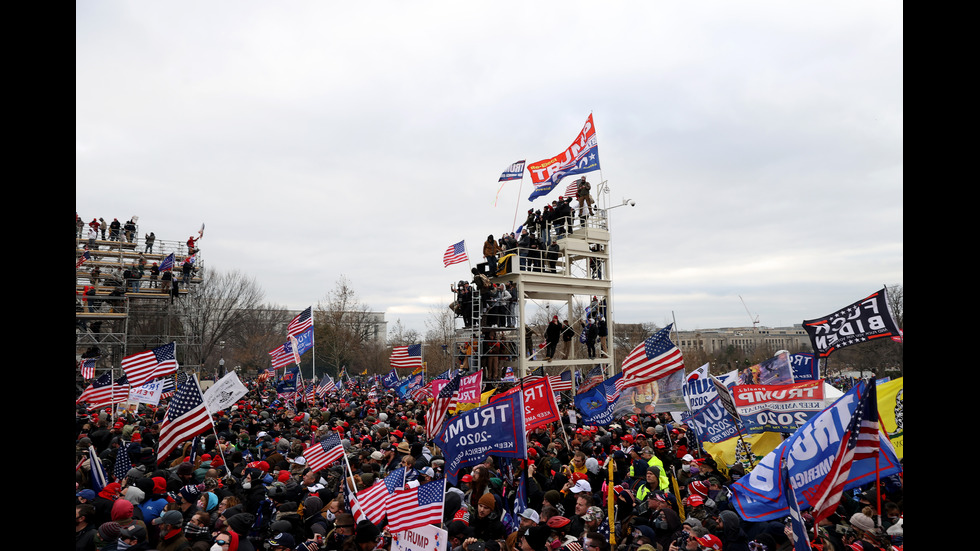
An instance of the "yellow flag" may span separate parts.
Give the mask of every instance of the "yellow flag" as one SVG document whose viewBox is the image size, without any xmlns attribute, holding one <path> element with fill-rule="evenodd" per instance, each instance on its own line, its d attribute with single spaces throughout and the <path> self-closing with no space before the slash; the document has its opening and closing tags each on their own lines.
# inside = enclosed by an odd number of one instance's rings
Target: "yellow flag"
<svg viewBox="0 0 980 551">
<path fill-rule="evenodd" d="M 882 423 L 882 429 L 889 437 L 898 458 L 902 460 L 904 447 L 903 438 L 903 377 L 877 386 L 877 392 L 878 408 Z"/>
<path fill-rule="evenodd" d="M 716 444 L 705 442 L 702 447 L 717 461 L 720 470 L 727 472 L 727 466 L 742 463 L 745 467 L 746 474 L 750 469 L 750 464 L 753 466 L 766 455 L 772 451 L 782 440 L 781 434 L 774 432 L 765 432 L 760 434 L 746 435 L 744 441 L 749 447 L 751 455 L 747 455 L 742 448 L 741 440 L 737 436 Z"/>
<path fill-rule="evenodd" d="M 480 403 L 457 403 L 456 411 L 457 413 L 465 411 L 486 405 L 487 405 L 489 398 L 497 391 L 494 389 L 490 390 L 481 394 L 481 399 Z"/>
</svg>

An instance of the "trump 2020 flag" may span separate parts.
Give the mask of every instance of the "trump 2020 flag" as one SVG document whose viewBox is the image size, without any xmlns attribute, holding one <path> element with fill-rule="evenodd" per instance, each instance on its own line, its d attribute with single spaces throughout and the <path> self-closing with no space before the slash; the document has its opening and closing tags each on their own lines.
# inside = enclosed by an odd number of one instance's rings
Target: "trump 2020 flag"
<svg viewBox="0 0 980 551">
<path fill-rule="evenodd" d="M 888 443 L 887 436 L 879 439 L 872 425 L 877 425 L 877 416 L 870 422 L 867 402 L 862 400 L 867 383 L 861 382 L 819 414 L 811 418 L 758 463 L 749 474 L 731 485 L 734 497 L 731 502 L 739 516 L 746 521 L 755 522 L 780 519 L 790 514 L 790 507 L 785 488 L 791 484 L 801 510 L 819 506 L 822 497 L 874 482 L 877 476 L 883 478 L 901 472 L 901 467 L 893 449 Z M 847 445 L 852 436 L 856 451 L 849 455 Z M 865 443 L 879 447 L 876 457 Z M 783 480 L 784 472 L 782 468 L 785 463 L 788 481 Z M 856 437 L 852 431 L 854 426 L 860 426 Z"/>
<path fill-rule="evenodd" d="M 521 160 L 512 164 L 503 172 L 498 181 L 501 182 L 515 180 L 523 179 L 524 168 L 526 160 Z"/>
<path fill-rule="evenodd" d="M 500 191 L 502 190 L 504 185 L 507 181 L 522 180 L 524 171 L 525 159 L 512 164 L 503 172 L 498 181 L 502 182 L 498 190 L 497 195 L 495 198 L 494 206 L 496 206 Z M 518 230 L 518 236 L 520 233 Z"/>
<path fill-rule="evenodd" d="M 528 171 L 535 189 L 529 197 L 530 201 L 550 193 L 554 188 L 564 177 L 593 171 L 600 170 L 596 135 L 591 113 L 582 130 L 570 146 L 564 151 L 556 156 L 533 163 L 527 166 Z"/>
<path fill-rule="evenodd" d="M 814 350 L 820 359 L 827 357 L 834 351 L 848 346 L 876 339 L 898 337 L 901 333 L 893 317 L 888 304 L 886 290 L 883 289 L 822 318 L 803 320 L 803 327 L 809 335 Z"/>
<path fill-rule="evenodd" d="M 448 420 L 436 439 L 437 445 L 441 448 L 446 459 L 445 473 L 451 483 L 455 483 L 462 468 L 482 463 L 489 456 L 509 458 L 526 458 L 526 433 L 522 393 L 516 393 L 484 406 L 469 410 Z"/>
</svg>

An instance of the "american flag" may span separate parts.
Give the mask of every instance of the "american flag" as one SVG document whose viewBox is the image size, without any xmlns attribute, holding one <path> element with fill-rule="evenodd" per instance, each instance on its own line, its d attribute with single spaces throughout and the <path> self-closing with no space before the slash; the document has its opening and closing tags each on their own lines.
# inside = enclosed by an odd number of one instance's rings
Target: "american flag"
<svg viewBox="0 0 980 551">
<path fill-rule="evenodd" d="M 86 402 L 89 410 L 97 409 L 127 400 L 129 396 L 129 383 L 125 376 L 116 381 L 112 381 L 112 371 L 108 371 L 101 376 L 93 381 L 82 393 L 75 403 Z"/>
<path fill-rule="evenodd" d="M 633 350 L 625 359 L 621 369 L 623 376 L 617 383 L 617 388 L 621 390 L 656 380 L 684 367 L 682 354 L 670 339 L 671 324 L 647 339 Z"/>
<path fill-rule="evenodd" d="M 159 463 L 166 459 L 179 444 L 214 427 L 211 416 L 203 401 L 203 397 L 195 375 L 185 383 L 179 387 L 169 405 L 164 419 L 161 425 L 157 462 Z"/>
<path fill-rule="evenodd" d="M 818 522 L 834 513 L 839 503 L 851 470 L 852 462 L 875 457 L 879 452 L 881 444 L 875 381 L 864 381 L 865 388 L 842 438 L 838 452 L 829 472 L 814 492 L 813 507 L 814 522 Z"/>
<path fill-rule="evenodd" d="M 159 267 L 160 272 L 170 271 L 174 268 L 175 260 L 175 253 L 171 253 L 166 257 L 164 258 Z"/>
<path fill-rule="evenodd" d="M 315 404 L 315 400 L 317 395 L 317 385 L 311 382 L 306 386 L 304 399 L 306 403 L 311 405 Z"/>
<path fill-rule="evenodd" d="M 332 392 L 336 389 L 336 385 L 330 376 L 324 375 L 321 380 L 317 387 L 317 394 L 322 398 L 326 398 L 327 395 Z"/>
<path fill-rule="evenodd" d="M 279 347 L 269 352 L 271 364 L 273 370 L 295 363 L 296 356 L 293 352 L 293 346 L 289 341 Z"/>
<path fill-rule="evenodd" d="M 138 387 L 159 377 L 170 375 L 177 372 L 178 366 L 175 356 L 175 342 L 147 351 L 125 357 L 121 362 L 122 367 L 134 388 Z"/>
<path fill-rule="evenodd" d="M 452 381 L 444 385 L 435 398 L 425 415 L 425 429 L 430 438 L 436 438 L 440 432 L 448 411 L 455 402 L 456 394 L 458 393 L 460 382 L 460 376 L 457 374 Z"/>
<path fill-rule="evenodd" d="M 418 389 L 412 391 L 410 394 L 411 399 L 417 401 L 423 401 L 427 399 L 432 397 L 432 380 L 429 383 Z"/>
<path fill-rule="evenodd" d="M 616 386 L 618 382 L 622 377 L 623 373 L 619 373 L 602 382 L 607 402 L 611 404 L 616 402 L 619 399 L 621 392 Z"/>
<path fill-rule="evenodd" d="M 393 494 L 395 492 L 404 488 L 407 477 L 407 473 L 405 467 L 400 467 L 388 473 L 383 480 L 389 495 Z"/>
<path fill-rule="evenodd" d="M 116 481 L 121 481 L 126 477 L 128 472 L 132 469 L 132 464 L 129 455 L 129 443 L 123 443 L 117 450 L 116 457 L 113 466 L 113 476 Z"/>
<path fill-rule="evenodd" d="M 169 399 L 175 393 L 176 389 L 186 382 L 188 378 L 187 373 L 179 372 L 177 374 L 163 378 L 163 385 L 161 391 L 161 398 L 165 398 Z"/>
<path fill-rule="evenodd" d="M 257 379 L 258 382 L 262 382 L 275 377 L 275 373 L 276 369 L 272 367 L 271 369 L 267 369 L 260 373 Z"/>
<path fill-rule="evenodd" d="M 390 492 L 386 480 L 394 475 L 394 472 L 388 475 L 385 479 L 376 482 L 371 486 L 362 490 L 356 494 L 356 507 L 352 506 L 352 513 L 357 521 L 366 518 L 375 524 L 379 524 L 385 519 L 388 501 L 388 497 Z M 402 479 L 404 475 L 402 472 L 397 478 Z"/>
<path fill-rule="evenodd" d="M 422 360 L 421 356 L 422 350 L 422 344 L 414 344 L 414 345 L 394 347 L 390 356 L 390 364 L 392 368 L 409 368 L 422 370 Z"/>
<path fill-rule="evenodd" d="M 443 498 L 445 494 L 446 479 L 442 479 L 420 485 L 416 487 L 397 491 L 389 497 L 387 514 L 388 516 L 389 530 L 394 533 L 417 528 L 432 524 L 439 524 L 442 520 Z"/>
<path fill-rule="evenodd" d="M 444 267 L 454 264 L 468 261 L 468 257 L 465 251 L 464 241 L 459 242 L 449 246 L 445 252 L 443 257 Z"/>
<path fill-rule="evenodd" d="M 559 375 L 549 376 L 551 387 L 554 392 L 571 391 L 572 389 L 572 376 L 571 371 L 566 370 Z"/>
<path fill-rule="evenodd" d="M 382 517 L 376 520 L 367 517 L 361 507 L 357 496 L 351 486 L 351 479 L 345 476 L 343 484 L 347 506 L 350 512 L 354 517 L 356 523 L 366 519 L 371 521 L 376 524 L 379 524 L 384 518 L 382 510 Z M 383 485 L 379 482 L 377 486 L 383 487 Z M 366 492 L 371 489 L 369 488 L 364 491 Z"/>
<path fill-rule="evenodd" d="M 344 450 L 338 434 L 332 433 L 321 440 L 311 445 L 303 451 L 303 456 L 307 462 L 307 466 L 314 471 L 318 471 L 327 468 L 333 463 L 340 460 L 344 457 Z"/>
<path fill-rule="evenodd" d="M 571 371 L 567 370 L 558 375 L 552 375 L 548 376 L 551 387 L 553 392 L 563 392 L 572 390 L 572 375 Z M 540 367 L 523 378 L 523 382 L 531 382 L 537 378 L 545 376 L 544 373 L 543 367 Z"/>
<path fill-rule="evenodd" d="M 309 329 L 313 327 L 312 307 L 308 307 L 292 320 L 287 327 L 287 335 L 294 336 L 300 335 Z"/>
<path fill-rule="evenodd" d="M 576 179 L 566 187 L 564 197 L 568 198 L 569 197 L 573 198 L 577 197 L 577 192 L 579 180 Z"/>
<path fill-rule="evenodd" d="M 85 262 L 91 259 L 91 253 L 86 250 L 79 258 L 76 263 L 76 270 L 82 266 Z"/>
<path fill-rule="evenodd" d="M 585 392 L 602 383 L 604 379 L 604 370 L 602 364 L 596 366 L 585 375 L 577 391 L 580 393 Z"/>
<path fill-rule="evenodd" d="M 90 379 L 94 378 L 94 371 L 96 363 L 99 358 L 83 358 L 80 363 L 80 369 L 83 379 Z"/>
</svg>

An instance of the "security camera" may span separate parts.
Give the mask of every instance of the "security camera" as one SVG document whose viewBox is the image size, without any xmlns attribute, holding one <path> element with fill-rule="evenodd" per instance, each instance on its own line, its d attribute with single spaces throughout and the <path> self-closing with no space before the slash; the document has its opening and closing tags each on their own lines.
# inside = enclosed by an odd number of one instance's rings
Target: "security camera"
<svg viewBox="0 0 980 551">
<path fill-rule="evenodd" d="M 630 199 L 629 204 L 631 207 L 635 207 L 635 201 L 631 200 Z"/>
</svg>

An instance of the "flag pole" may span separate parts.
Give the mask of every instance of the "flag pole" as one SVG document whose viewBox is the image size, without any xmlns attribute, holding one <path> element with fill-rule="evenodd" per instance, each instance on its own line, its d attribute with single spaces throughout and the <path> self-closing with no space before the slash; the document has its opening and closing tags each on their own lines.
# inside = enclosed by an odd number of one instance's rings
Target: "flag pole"
<svg viewBox="0 0 980 551">
<path fill-rule="evenodd" d="M 514 220 L 512 224 L 512 233 L 516 228 L 516 220 L 520 206 L 520 200 L 523 183 L 523 175 L 524 171 L 522 170 L 521 178 L 520 182 L 518 195 L 518 199 L 515 205 L 515 211 Z"/>
</svg>

